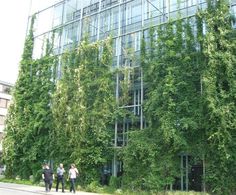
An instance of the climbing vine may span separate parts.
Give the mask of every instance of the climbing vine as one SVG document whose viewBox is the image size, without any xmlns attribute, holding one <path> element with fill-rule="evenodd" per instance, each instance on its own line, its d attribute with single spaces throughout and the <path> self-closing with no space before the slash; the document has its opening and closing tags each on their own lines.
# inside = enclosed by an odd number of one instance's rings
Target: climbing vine
<svg viewBox="0 0 236 195">
<path fill-rule="evenodd" d="M 110 159 L 111 151 L 111 136 L 115 118 L 114 113 L 116 105 L 115 103 L 114 84 L 113 75 L 111 71 L 111 41 L 109 39 L 103 42 L 89 43 L 87 39 L 81 42 L 77 49 L 63 56 L 62 65 L 63 66 L 62 79 L 58 81 L 56 92 L 53 99 L 53 110 L 56 127 L 52 133 L 53 145 L 52 151 L 55 159 L 60 160 L 68 164 L 74 162 L 78 165 L 81 173 L 81 180 L 82 184 L 87 184 L 95 180 L 99 180 L 101 167 Z"/>
<path fill-rule="evenodd" d="M 200 15 L 206 23 L 207 32 L 204 38 L 203 45 L 203 52 L 207 63 L 203 70 L 203 81 L 204 115 L 205 119 L 204 126 L 206 130 L 206 136 L 208 143 L 207 160 L 208 166 L 206 175 L 209 186 L 213 193 L 220 194 L 232 194 L 236 190 L 235 181 L 235 172 L 233 167 L 235 166 L 235 127 L 236 123 L 235 118 L 235 111 L 236 107 L 235 102 L 235 86 L 236 76 L 235 72 L 236 60 L 236 53 L 235 30 L 232 29 L 230 12 L 229 10 L 228 1 L 221 0 L 223 1 L 208 1 L 208 9 Z"/>
<path fill-rule="evenodd" d="M 19 76 L 13 91 L 13 99 L 11 104 L 6 122 L 6 130 L 5 128 L 6 135 L 3 144 L 4 148 L 3 159 L 7 167 L 6 171 L 9 176 L 14 177 L 18 175 L 22 178 L 27 178 L 33 174 L 37 180 L 40 175 L 39 173 L 41 165 L 44 159 L 48 159 L 48 153 L 49 133 L 52 127 L 52 114 L 50 106 L 51 94 L 53 93 L 54 83 L 53 79 L 55 72 L 56 57 L 50 55 L 52 46 L 47 40 L 45 51 L 45 55 L 38 59 L 34 59 L 32 58 L 34 43 L 33 28 L 35 16 L 32 16 L 31 25 L 28 36 L 25 42 L 25 46 L 20 65 Z"/>
<path fill-rule="evenodd" d="M 122 177 L 124 185 L 128 188 L 156 191 L 171 189 L 180 178 L 179 163 L 179 156 L 185 154 L 192 157 L 195 162 L 203 165 L 203 188 L 215 194 L 234 194 L 236 189 L 235 182 L 236 174 L 235 170 L 236 154 L 235 140 L 236 114 L 235 98 L 236 90 L 236 38 L 235 31 L 232 27 L 228 1 L 224 0 L 208 1 L 207 9 L 198 13 L 195 17 L 170 21 L 157 27 L 153 27 L 143 32 L 143 37 L 141 49 L 141 66 L 139 70 L 143 73 L 144 89 L 144 103 L 143 107 L 146 126 L 142 131 L 131 131 L 124 136 L 129 137 L 127 146 L 123 148 L 119 155 L 123 162 L 124 173 Z M 67 166 L 71 163 L 76 163 L 80 169 L 81 177 L 80 184 L 88 184 L 99 180 L 101 168 L 111 159 L 114 151 L 112 150 L 115 124 L 127 118 L 135 120 L 131 112 L 125 112 L 124 107 L 129 105 L 131 91 L 133 86 L 132 79 L 138 68 L 126 67 L 112 72 L 112 42 L 110 38 L 106 40 L 92 43 L 85 39 L 71 49 L 60 56 L 60 61 L 53 55 L 51 41 L 47 41 L 44 54 L 38 59 L 32 59 L 34 40 L 33 29 L 34 17 L 32 17 L 31 27 L 25 43 L 25 47 L 20 65 L 19 76 L 13 91 L 13 99 L 6 122 L 3 157 L 4 162 L 7 166 L 7 176 L 13 176 L 20 175 L 23 179 L 32 174 L 39 177 L 39 172 L 42 161 L 51 159 L 56 163 L 62 162 Z M 56 66 L 60 67 L 61 77 L 56 80 Z M 133 52 L 129 51 L 128 56 Z M 129 60 L 133 60 L 132 55 Z"/>
<path fill-rule="evenodd" d="M 234 171 L 235 153 L 235 98 L 235 31 L 231 25 L 231 17 L 227 1 L 208 1 L 208 8 L 204 11 L 198 13 L 196 17 L 171 21 L 163 25 L 151 28 L 144 35 L 141 51 L 141 63 L 144 75 L 145 95 L 144 111 L 148 127 L 141 132 L 131 132 L 129 144 L 124 150 L 124 166 L 125 172 L 124 179 L 135 188 L 158 190 L 168 189 L 175 183 L 175 179 L 179 177 L 178 165 L 174 163 L 179 161 L 178 156 L 183 153 L 191 156 L 195 162 L 203 164 L 203 188 L 217 194 L 232 194 L 235 190 L 235 175 Z M 132 171 L 130 167 L 135 167 L 139 172 Z"/>
</svg>

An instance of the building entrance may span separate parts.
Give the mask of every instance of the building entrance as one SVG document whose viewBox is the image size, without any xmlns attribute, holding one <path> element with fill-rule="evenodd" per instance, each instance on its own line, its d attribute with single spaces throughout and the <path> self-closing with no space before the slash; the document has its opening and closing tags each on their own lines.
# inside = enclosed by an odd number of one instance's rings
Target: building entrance
<svg viewBox="0 0 236 195">
<path fill-rule="evenodd" d="M 196 164 L 198 165 L 193 165 L 191 168 L 190 176 L 189 179 L 190 179 L 189 184 L 189 189 L 195 191 L 200 191 L 204 190 L 202 188 L 203 168 L 202 164 Z"/>
<path fill-rule="evenodd" d="M 202 177 L 203 179 L 203 169 L 202 162 L 199 162 L 194 159 L 195 158 L 191 156 L 183 153 L 184 154 L 180 154 L 180 177 L 176 179 L 175 183 L 173 187 L 175 190 L 188 191 L 192 191 L 190 190 L 197 191 L 202 191 L 202 186 L 203 182 Z"/>
</svg>

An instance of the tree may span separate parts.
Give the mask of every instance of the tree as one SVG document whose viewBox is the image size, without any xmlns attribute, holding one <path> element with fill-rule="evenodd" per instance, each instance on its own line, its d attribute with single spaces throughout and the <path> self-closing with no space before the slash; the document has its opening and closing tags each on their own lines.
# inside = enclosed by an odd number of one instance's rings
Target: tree
<svg viewBox="0 0 236 195">
<path fill-rule="evenodd" d="M 235 173 L 234 169 L 235 155 L 235 130 L 235 41 L 235 30 L 232 29 L 229 11 L 228 2 L 224 1 L 209 1 L 207 10 L 202 13 L 197 14 L 196 18 L 172 21 L 157 28 L 151 28 L 149 32 L 149 42 L 143 41 L 141 62 L 144 72 L 144 79 L 146 90 L 144 107 L 148 128 L 143 130 L 145 132 L 132 132 L 130 144 L 124 150 L 125 178 L 132 183 L 134 187 L 143 186 L 147 189 L 164 189 L 166 185 L 170 184 L 179 175 L 174 164 L 180 151 L 184 151 L 202 162 L 204 167 L 204 182 L 206 181 L 208 186 L 208 190 L 218 194 L 232 194 L 235 190 Z M 130 166 L 135 167 L 141 172 L 135 173 L 130 170 Z M 144 169 L 151 173 L 153 180 L 145 174 Z M 144 157 L 141 154 L 144 150 L 148 155 Z M 207 33 L 204 34 L 203 27 L 205 24 Z M 195 31 L 191 25 L 195 23 Z M 136 163 L 137 159 L 143 163 Z M 164 162 L 162 169 L 160 167 L 162 162 Z M 166 165 L 170 169 L 163 169 Z M 150 181 L 157 181 L 155 185 Z M 146 163 L 151 165 L 148 169 Z M 164 155 L 161 151 L 166 151 Z"/>
<path fill-rule="evenodd" d="M 208 140 L 207 167 L 207 174 L 209 186 L 212 192 L 219 194 L 232 194 L 235 190 L 235 140 L 235 126 L 236 122 L 235 117 L 235 74 L 236 57 L 235 54 L 236 49 L 235 40 L 235 30 L 232 29 L 231 23 L 231 19 L 228 5 L 228 1 L 223 0 L 219 1 L 208 1 L 208 9 L 201 15 L 206 23 L 207 32 L 203 44 L 204 46 L 203 51 L 208 64 L 204 67 L 203 76 L 204 115 L 205 119 L 204 126 L 206 129 L 206 136 Z"/>
<path fill-rule="evenodd" d="M 28 163 L 21 165 L 23 161 L 24 163 L 24 140 L 25 142 L 24 136 L 25 136 L 24 132 L 27 132 L 29 121 L 30 115 L 32 111 L 31 103 L 32 99 L 31 88 L 31 74 L 33 67 L 33 62 L 32 58 L 34 38 L 33 37 L 33 26 L 35 17 L 32 17 L 29 33 L 25 41 L 25 45 L 19 70 L 19 75 L 13 91 L 13 97 L 12 103 L 10 107 L 8 116 L 6 122 L 6 127 L 5 131 L 6 133 L 6 137 L 3 142 L 3 149 L 4 147 L 3 158 L 4 162 L 7 166 L 7 172 L 13 176 L 17 174 L 22 175 L 20 176 L 25 177 L 30 174 L 31 174 L 29 170 Z M 10 140 L 11 144 L 12 145 L 8 145 Z M 20 165 L 23 167 L 19 167 Z"/>
<path fill-rule="evenodd" d="M 58 83 L 57 88 L 53 102 L 53 107 L 54 119 L 57 125 L 53 133 L 54 142 L 56 146 L 53 150 L 54 158 L 57 159 L 63 159 L 67 164 L 73 162 L 79 165 L 79 167 L 81 174 L 81 180 L 85 185 L 95 180 L 99 181 L 100 170 L 107 161 L 111 151 L 110 137 L 113 123 L 115 118 L 113 115 L 115 108 L 115 98 L 113 88 L 113 75 L 111 71 L 111 43 L 110 39 L 103 42 L 98 42 L 90 44 L 86 38 L 74 51 L 64 56 L 63 78 Z"/>
<path fill-rule="evenodd" d="M 32 18 L 28 37 L 26 38 L 24 51 L 22 57 L 18 79 L 13 91 L 13 100 L 9 110 L 6 125 L 6 136 L 4 140 L 4 154 L 3 158 L 6 165 L 9 176 L 14 176 L 18 175 L 22 178 L 27 178 L 33 174 L 38 178 L 41 164 L 48 156 L 48 151 L 49 133 L 52 126 L 50 103 L 51 99 L 51 95 L 53 92 L 54 80 L 53 82 L 55 64 L 56 62 L 55 57 L 50 56 L 52 46 L 47 42 L 45 55 L 36 60 L 32 58 L 34 42 L 33 29 L 35 15 Z"/>
</svg>

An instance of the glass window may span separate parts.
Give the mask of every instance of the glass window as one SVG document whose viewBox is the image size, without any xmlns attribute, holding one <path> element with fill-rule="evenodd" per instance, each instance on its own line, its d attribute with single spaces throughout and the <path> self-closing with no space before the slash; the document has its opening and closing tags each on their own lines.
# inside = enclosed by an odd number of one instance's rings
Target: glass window
<svg viewBox="0 0 236 195">
<path fill-rule="evenodd" d="M 45 47 L 45 38 L 47 38 L 43 35 L 41 36 L 39 36 L 35 38 L 34 43 L 33 54 L 33 58 L 36 59 L 41 57 L 43 53 L 43 47 Z"/>
<path fill-rule="evenodd" d="M 90 23 L 90 35 L 93 36 L 97 35 L 98 29 L 98 16 L 96 15 L 92 17 L 91 18 L 91 19 L 89 23 Z"/>
<path fill-rule="evenodd" d="M 85 16 L 89 14 L 90 10 L 89 6 L 85 7 L 83 9 L 83 16 Z"/>
<path fill-rule="evenodd" d="M 102 13 L 101 12 L 100 19 L 100 27 L 102 32 L 105 32 L 109 30 L 109 22 L 110 12 L 109 14 L 110 10 L 106 11 Z"/>
<path fill-rule="evenodd" d="M 131 24 L 132 23 L 140 22 L 141 20 L 141 15 L 142 11 L 141 7 L 141 3 L 139 0 L 138 2 L 134 4 L 135 3 L 133 3 L 131 11 L 131 18 L 132 16 L 131 20 Z"/>
<path fill-rule="evenodd" d="M 141 32 L 134 32 L 136 33 L 132 33 L 122 37 L 122 46 L 126 51 L 126 49 L 129 50 L 131 49 L 131 51 L 139 51 L 140 49 L 141 41 L 140 43 L 141 39 Z"/>
<path fill-rule="evenodd" d="M 169 8 L 171 13 L 171 11 L 176 11 L 178 8 L 178 0 L 171 0 L 170 3 L 169 7 L 171 8 Z"/>
<path fill-rule="evenodd" d="M 0 98 L 0 107 L 3 108 L 7 108 L 7 100 L 5 99 Z"/>
<path fill-rule="evenodd" d="M 144 1 L 144 19 L 148 19 L 150 16 L 150 9 L 149 2 L 148 1 Z"/>
<path fill-rule="evenodd" d="M 113 8 L 109 10 L 102 12 L 100 16 L 100 25 L 101 31 L 100 33 L 106 32 L 112 30 L 117 30 L 112 32 L 113 35 L 116 35 L 118 31 L 119 17 L 119 11 L 118 7 L 115 8 Z"/>
<path fill-rule="evenodd" d="M 90 25 L 89 24 L 89 20 L 86 16 L 86 18 L 83 18 L 82 23 L 81 32 L 83 37 L 87 35 L 89 31 Z"/>
<path fill-rule="evenodd" d="M 92 4 L 91 2 L 90 9 L 90 13 L 93 13 L 98 11 L 99 9 L 99 2 L 96 2 Z"/>
<path fill-rule="evenodd" d="M 9 100 L 7 100 L 7 108 L 9 108 L 11 101 Z"/>
<path fill-rule="evenodd" d="M 139 0 L 135 1 L 133 1 L 129 3 L 123 5 L 122 8 L 122 24 L 123 26 L 128 25 L 139 22 L 141 22 L 141 16 L 142 12 L 141 9 L 141 1 Z"/>
<path fill-rule="evenodd" d="M 177 7 L 178 9 L 182 9 L 187 7 L 187 1 L 185 0 L 180 0 L 179 2 L 178 0 Z"/>
<path fill-rule="evenodd" d="M 0 125 L 4 125 L 5 120 L 5 116 L 1 115 L 0 116 Z"/>
<path fill-rule="evenodd" d="M 67 22 L 73 20 L 74 17 L 77 10 L 77 0 L 68 0 L 70 1 L 66 1 L 65 8 L 65 22 Z"/>
<path fill-rule="evenodd" d="M 188 6 L 198 5 L 197 4 L 197 0 L 188 0 Z"/>
<path fill-rule="evenodd" d="M 47 9 L 43 11 L 38 14 L 37 13 L 35 24 L 35 35 L 39 35 L 49 31 L 52 29 L 53 14 L 53 10 L 54 9 L 50 8 L 48 9 Z"/>
<path fill-rule="evenodd" d="M 65 25 L 64 34 L 64 38 L 63 45 L 67 45 L 69 44 L 76 43 L 78 40 L 78 33 L 79 35 L 78 30 L 79 22 L 75 22 L 75 23 L 70 24 L 66 26 Z"/>
<path fill-rule="evenodd" d="M 113 43 L 114 47 L 114 51 L 113 52 L 115 55 L 116 56 L 120 55 L 120 49 L 119 44 L 120 46 L 119 41 L 119 40 L 117 37 Z"/>
<path fill-rule="evenodd" d="M 132 14 L 131 9 L 131 4 L 127 4 L 126 7 L 125 11 L 126 9 L 125 16 L 125 22 L 126 20 L 125 24 L 127 25 L 131 24 L 131 18 Z"/>
<path fill-rule="evenodd" d="M 236 5 L 235 5 L 233 6 L 232 7 L 232 13 L 235 19 L 236 17 Z M 233 25 L 234 28 L 236 28 L 236 20 L 234 20 Z"/>
<path fill-rule="evenodd" d="M 188 9 L 187 13 L 188 11 L 188 16 L 194 15 L 197 11 L 198 7 L 197 9 L 197 5 L 189 5 Z"/>
<path fill-rule="evenodd" d="M 3 92 L 7 94 L 10 94 L 11 90 L 12 89 L 8 86 L 3 86 Z"/>
<path fill-rule="evenodd" d="M 110 11 L 112 12 L 111 19 L 111 29 L 118 29 L 119 21 L 119 11 L 118 7 L 116 8 L 114 8 Z"/>
<path fill-rule="evenodd" d="M 206 25 L 206 24 L 207 23 L 203 22 L 203 34 L 205 35 L 207 31 L 206 27 L 207 29 Z"/>
<path fill-rule="evenodd" d="M 54 8 L 53 24 L 53 27 L 58 26 L 62 24 L 63 12 L 63 8 L 64 4 L 62 3 L 63 4 L 56 5 Z"/>
<path fill-rule="evenodd" d="M 59 54 L 60 50 L 60 46 L 62 45 L 60 45 L 62 30 L 60 29 L 58 29 L 54 31 L 54 38 L 53 42 L 54 52 L 55 55 Z"/>
<path fill-rule="evenodd" d="M 144 3 L 144 19 L 147 19 L 151 17 L 155 17 L 161 15 L 165 14 L 164 13 L 164 8 L 163 1 L 157 0 L 145 0 Z"/>
<path fill-rule="evenodd" d="M 114 5 L 120 1 L 118 0 L 103 0 L 101 1 L 102 9 L 103 9 L 107 8 L 113 5 Z"/>
<path fill-rule="evenodd" d="M 135 35 L 135 41 L 134 39 L 135 43 L 135 47 L 134 45 L 135 51 L 139 51 L 140 49 L 140 45 L 141 39 L 140 41 L 141 37 L 141 32 L 136 32 Z"/>
</svg>

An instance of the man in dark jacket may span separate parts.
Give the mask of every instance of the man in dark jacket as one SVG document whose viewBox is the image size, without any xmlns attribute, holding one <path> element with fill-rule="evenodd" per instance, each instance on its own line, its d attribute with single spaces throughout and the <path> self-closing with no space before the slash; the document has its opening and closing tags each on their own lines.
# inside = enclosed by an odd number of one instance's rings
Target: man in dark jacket
<svg viewBox="0 0 236 195">
<path fill-rule="evenodd" d="M 53 171 L 50 169 L 48 164 L 46 164 L 48 163 L 44 164 L 43 173 L 42 172 L 42 177 L 45 183 L 45 186 L 46 192 L 49 192 L 51 189 L 54 177 Z"/>
</svg>

